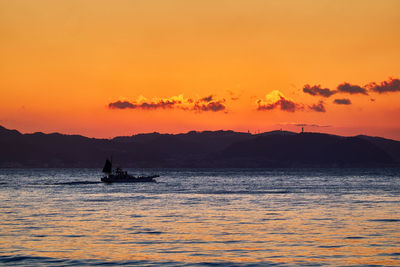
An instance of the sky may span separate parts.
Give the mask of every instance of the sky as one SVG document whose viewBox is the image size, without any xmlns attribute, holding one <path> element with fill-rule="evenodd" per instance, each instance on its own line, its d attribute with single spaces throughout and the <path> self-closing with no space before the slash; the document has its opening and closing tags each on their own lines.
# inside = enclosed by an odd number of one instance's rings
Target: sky
<svg viewBox="0 0 400 267">
<path fill-rule="evenodd" d="M 400 140 L 400 1 L 378 0 L 315 1 L 311 0 L 272 1 L 244 0 L 223 1 L 207 0 L 198 1 L 172 0 L 115 1 L 91 0 L 46 1 L 0 0 L 0 125 L 23 132 L 57 132 L 105 138 L 149 132 L 174 133 L 209 130 L 230 130 L 254 133 L 280 129 L 298 131 L 304 126 L 306 131 L 321 132 L 350 136 L 360 134 L 379 136 Z"/>
</svg>

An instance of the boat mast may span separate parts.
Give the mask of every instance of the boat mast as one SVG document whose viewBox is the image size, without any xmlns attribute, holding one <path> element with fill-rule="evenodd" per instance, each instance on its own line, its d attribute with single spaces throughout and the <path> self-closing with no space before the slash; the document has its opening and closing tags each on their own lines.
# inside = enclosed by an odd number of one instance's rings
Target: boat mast
<svg viewBox="0 0 400 267">
<path fill-rule="evenodd" d="M 110 156 L 111 164 L 111 172 L 112 174 L 112 169 L 113 159 L 112 155 Z"/>
</svg>

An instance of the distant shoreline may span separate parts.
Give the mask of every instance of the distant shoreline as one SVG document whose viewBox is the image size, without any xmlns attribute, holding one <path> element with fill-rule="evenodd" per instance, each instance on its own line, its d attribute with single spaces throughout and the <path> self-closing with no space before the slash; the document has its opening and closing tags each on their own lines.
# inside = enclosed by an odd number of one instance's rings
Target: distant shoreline
<svg viewBox="0 0 400 267">
<path fill-rule="evenodd" d="M 166 168 L 170 169 L 195 168 L 271 168 L 275 169 L 286 168 L 395 168 L 400 166 L 400 142 L 384 138 L 361 135 L 349 137 L 312 132 L 297 133 L 285 131 L 274 131 L 257 134 L 229 131 L 218 131 L 190 132 L 183 134 L 164 134 L 154 133 L 117 137 L 110 140 L 104 139 L 89 138 L 77 135 L 65 135 L 57 133 L 47 134 L 40 133 L 28 134 L 22 134 L 16 130 L 9 130 L 0 126 L 0 168 L 101 168 L 106 158 L 113 157 L 115 164 L 125 168 L 140 168 L 145 169 Z"/>
</svg>

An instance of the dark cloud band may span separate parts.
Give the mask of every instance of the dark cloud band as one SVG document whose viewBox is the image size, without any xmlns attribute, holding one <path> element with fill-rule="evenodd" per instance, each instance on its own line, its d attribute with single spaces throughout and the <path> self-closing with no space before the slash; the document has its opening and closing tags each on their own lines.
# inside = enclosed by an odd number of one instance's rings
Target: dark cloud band
<svg viewBox="0 0 400 267">
<path fill-rule="evenodd" d="M 316 96 L 329 97 L 336 93 L 336 91 L 331 90 L 327 88 L 321 88 L 321 85 L 317 85 L 311 86 L 307 84 L 306 84 L 303 89 L 303 92 L 311 95 Z"/>
<path fill-rule="evenodd" d="M 356 85 L 345 82 L 337 86 L 337 90 L 331 90 L 328 88 L 322 88 L 318 85 L 311 86 L 307 84 L 303 87 L 303 92 L 311 95 L 316 96 L 329 97 L 337 93 L 358 94 L 367 95 L 371 92 L 379 93 L 379 94 L 391 92 L 400 92 L 400 79 L 390 78 L 389 79 L 378 84 L 378 83 L 373 82 L 363 86 Z"/>
<path fill-rule="evenodd" d="M 368 95 L 368 94 L 366 89 L 362 87 L 357 85 L 353 85 L 349 83 L 345 83 L 338 85 L 337 90 L 337 91 L 342 93 L 357 94 L 361 94 Z"/>
<path fill-rule="evenodd" d="M 112 109 L 133 109 L 137 106 L 132 103 L 127 101 L 117 101 L 108 104 L 108 107 Z"/>
<path fill-rule="evenodd" d="M 219 100 L 214 100 L 214 97 L 211 95 L 200 99 L 196 101 L 189 99 L 183 98 L 183 95 L 179 95 L 181 96 L 153 101 L 144 100 L 146 101 L 119 101 L 113 102 L 108 104 L 108 108 L 113 109 L 140 109 L 145 110 L 168 109 L 173 109 L 192 110 L 200 112 L 205 111 L 211 111 L 216 112 L 226 110 L 225 99 Z"/>
<path fill-rule="evenodd" d="M 371 91 L 376 92 L 382 94 L 380 93 L 396 92 L 400 92 L 400 79 L 396 79 L 390 78 L 389 79 L 388 81 L 384 81 L 379 84 L 373 83 L 368 84 L 367 86 Z"/>
<path fill-rule="evenodd" d="M 321 101 L 317 104 L 314 104 L 310 106 L 309 107 L 310 110 L 318 112 L 326 112 L 325 105 L 324 107 L 324 103 L 325 102 Z"/>
<path fill-rule="evenodd" d="M 351 105 L 351 100 L 349 99 L 336 99 L 333 101 L 335 104 L 344 105 Z"/>
</svg>

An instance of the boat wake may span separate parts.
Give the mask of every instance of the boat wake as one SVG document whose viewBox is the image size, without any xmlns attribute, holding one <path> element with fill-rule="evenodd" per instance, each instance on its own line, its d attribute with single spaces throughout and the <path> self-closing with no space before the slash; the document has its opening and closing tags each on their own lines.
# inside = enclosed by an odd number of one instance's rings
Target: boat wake
<svg viewBox="0 0 400 267">
<path fill-rule="evenodd" d="M 84 185 L 95 184 L 99 184 L 102 182 L 94 181 L 74 181 L 72 182 L 67 182 L 53 183 L 50 185 Z"/>
</svg>

